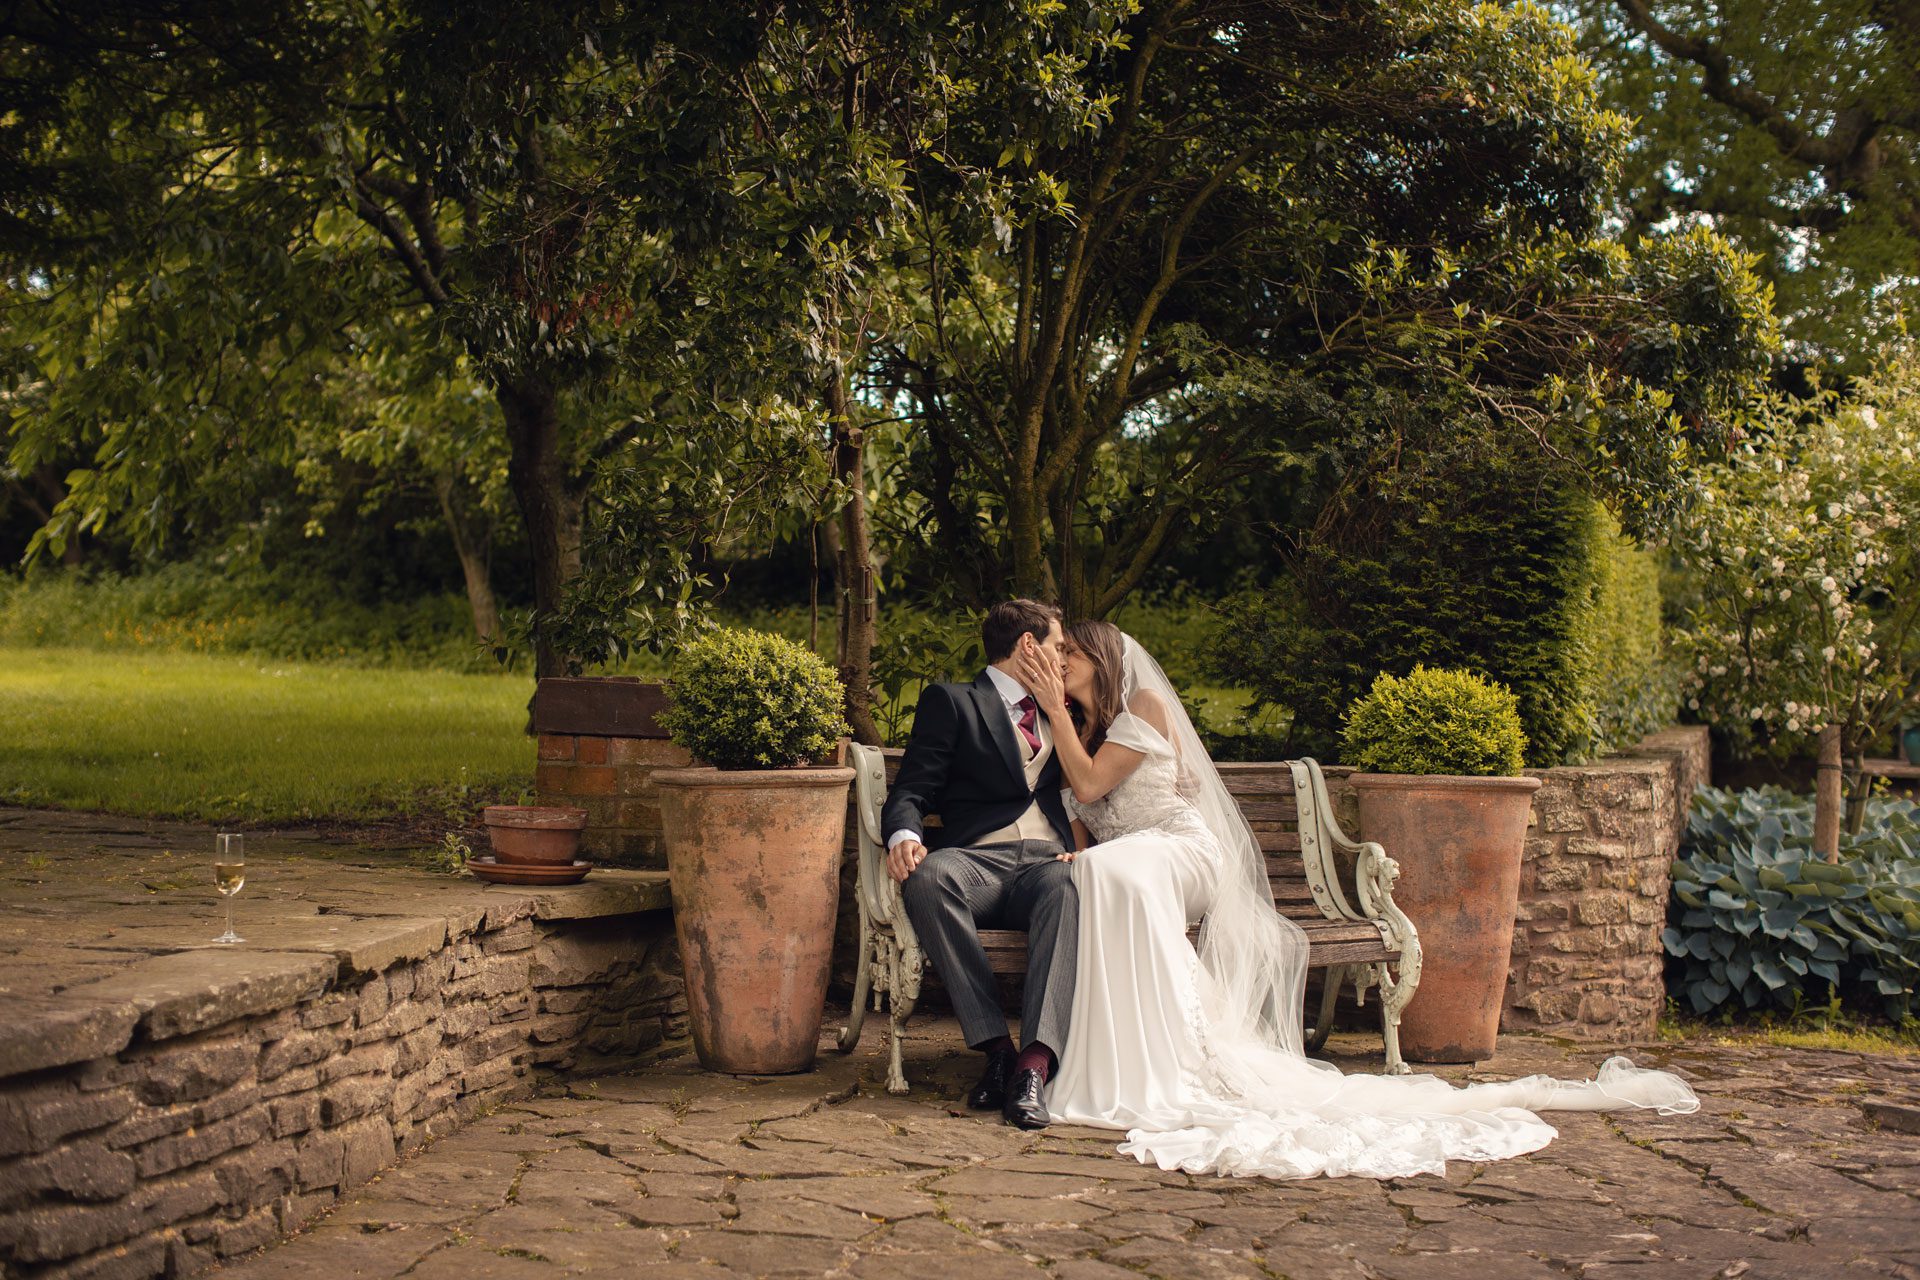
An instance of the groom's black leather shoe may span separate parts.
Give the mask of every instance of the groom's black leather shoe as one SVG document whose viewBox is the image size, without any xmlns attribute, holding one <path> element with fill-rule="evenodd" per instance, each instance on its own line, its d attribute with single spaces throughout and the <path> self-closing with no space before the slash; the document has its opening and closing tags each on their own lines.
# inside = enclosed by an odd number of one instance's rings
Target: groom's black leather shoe
<svg viewBox="0 0 1920 1280">
<path fill-rule="evenodd" d="M 972 1110 L 991 1110 L 1004 1108 L 1008 1085 L 1018 1053 L 1011 1047 L 989 1051 L 984 1073 L 966 1097 L 966 1105 Z"/>
<path fill-rule="evenodd" d="M 1008 1088 L 1002 1114 L 1007 1123 L 1026 1130 L 1035 1130 L 1047 1127 L 1052 1121 L 1043 1101 L 1044 1078 L 1038 1070 L 1027 1069 L 1016 1072 Z"/>
</svg>

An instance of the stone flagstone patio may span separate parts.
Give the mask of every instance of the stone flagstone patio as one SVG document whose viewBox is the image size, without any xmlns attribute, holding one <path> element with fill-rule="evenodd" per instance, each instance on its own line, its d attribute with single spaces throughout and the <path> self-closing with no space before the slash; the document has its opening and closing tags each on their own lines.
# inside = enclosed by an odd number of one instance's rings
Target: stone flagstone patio
<svg viewBox="0 0 1920 1280">
<path fill-rule="evenodd" d="M 731 1276 L 927 1277 L 931 1280 L 1120 1280 L 1135 1276 L 1415 1280 L 1628 1280 L 1920 1276 L 1920 1135 L 1920 1058 L 1706 1044 L 1641 1047 L 1638 1059 L 1683 1071 L 1696 1082 L 1706 1106 L 1695 1116 L 1561 1116 L 1561 1140 L 1534 1157 L 1384 1184 L 1351 1179 L 1280 1185 L 1164 1173 L 1115 1155 L 1113 1134 L 1061 1127 L 1030 1136 L 956 1107 L 975 1067 L 950 1020 L 924 1019 L 913 1028 L 909 1098 L 885 1094 L 879 1035 L 848 1058 L 824 1046 L 815 1074 L 747 1080 L 705 1074 L 686 1058 L 640 1073 L 548 1083 L 533 1098 L 504 1105 L 390 1170 L 308 1232 L 213 1272 L 231 1280 L 409 1277 L 413 1280 L 542 1280 L 576 1273 L 715 1280 Z M 1476 1075 L 1590 1072 L 1598 1051 L 1516 1035 Z M 1358 1034 L 1335 1038 L 1335 1058 L 1348 1070 L 1378 1069 L 1377 1041 Z"/>
<path fill-rule="evenodd" d="M 1691 1041 L 1635 1046 L 1635 1059 L 1686 1073 L 1706 1102 L 1697 1116 L 1559 1116 L 1562 1139 L 1534 1157 L 1403 1181 L 1240 1182 L 1157 1171 L 1116 1155 L 1112 1133 L 1057 1128 L 1032 1136 L 957 1107 L 977 1067 L 951 1020 L 922 1016 L 911 1027 L 908 1098 L 884 1093 L 884 1023 L 849 1057 L 832 1050 L 830 1016 L 816 1073 L 749 1081 L 706 1074 L 684 1055 L 619 1074 L 549 1074 L 569 1063 L 549 999 L 598 972 L 560 973 L 573 938 L 593 956 L 633 953 L 638 923 L 665 919 L 643 873 L 609 873 L 555 901 L 407 870 L 392 857 L 343 853 L 331 833 L 272 833 L 259 839 L 260 879 L 240 901 L 252 961 L 332 971 L 314 1014 L 350 998 L 355 1015 L 311 1033 L 279 1026 L 295 1013 L 239 1011 L 226 1029 L 148 1028 L 139 1043 L 95 1067 L 53 1065 L 60 1011 L 156 966 L 202 962 L 219 907 L 206 887 L 205 828 L 14 811 L 0 818 L 0 1006 L 12 1011 L 0 1042 L 35 1093 L 84 1085 L 118 1097 L 120 1074 L 246 1048 L 238 1077 L 152 1076 L 133 1115 L 97 1117 L 97 1133 L 58 1140 L 85 1168 L 17 1158 L 0 1169 L 0 1278 L 183 1274 L 247 1248 L 202 1274 L 254 1278 L 516 1280 L 590 1274 L 719 1280 L 732 1276 L 1054 1277 L 1368 1277 L 1385 1280 L 1920 1276 L 1920 1058 Z M 277 1063 L 294 1040 L 358 1069 L 409 1005 L 378 999 L 368 973 L 393 961 L 443 979 L 433 1043 L 435 1097 L 401 1106 L 421 1067 L 353 1075 Z M 41 1239 L 29 1257 L 18 1234 L 112 1224 L 123 1188 L 88 1184 L 86 1169 L 130 1166 L 163 1197 L 225 1184 L 281 1149 L 292 1186 L 246 1187 L 137 1224 L 61 1253 Z M 1591 1074 L 1607 1050 L 1536 1035 L 1514 1035 L 1479 1070 L 1442 1069 L 1448 1078 Z M 379 1122 L 394 1134 L 365 1170 L 308 1172 L 304 1153 Z M 1379 1070 L 1380 1040 L 1370 1032 L 1334 1037 L 1332 1055 L 1346 1071 Z M 302 1073 L 319 1093 L 314 1115 L 281 1122 Z M 234 1131 L 228 1113 L 269 1116 L 272 1140 Z M 146 993 L 142 1026 L 193 996 Z M 423 960 L 386 954 L 433 921 Z M 21 1145 L 0 1107 L 0 1146 Z M 252 1247 L 304 1222 L 290 1240 Z"/>
</svg>

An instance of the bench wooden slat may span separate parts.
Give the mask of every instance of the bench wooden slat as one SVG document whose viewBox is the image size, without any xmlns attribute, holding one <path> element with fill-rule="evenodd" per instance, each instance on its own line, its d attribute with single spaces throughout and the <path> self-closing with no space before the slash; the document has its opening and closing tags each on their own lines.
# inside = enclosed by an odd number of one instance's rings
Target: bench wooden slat
<svg viewBox="0 0 1920 1280">
<path fill-rule="evenodd" d="M 1308 936 L 1310 967 L 1394 959 L 1398 953 L 1388 948 L 1376 927 L 1366 922 L 1328 921 L 1308 903 L 1304 913 L 1284 911 Z M 1025 934 L 1018 931 L 982 930 L 979 937 L 995 974 L 1018 975 L 1025 972 L 1027 948 Z M 1189 932 L 1190 940 L 1197 939 L 1198 929 Z"/>
</svg>

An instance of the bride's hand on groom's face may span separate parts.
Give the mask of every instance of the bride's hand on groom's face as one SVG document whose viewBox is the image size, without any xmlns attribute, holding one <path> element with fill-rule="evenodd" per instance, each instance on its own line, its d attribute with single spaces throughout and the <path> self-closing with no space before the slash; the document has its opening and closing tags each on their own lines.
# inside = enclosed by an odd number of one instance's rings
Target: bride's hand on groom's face
<svg viewBox="0 0 1920 1280">
<path fill-rule="evenodd" d="M 1024 642 L 1016 655 L 1019 678 L 1041 709 L 1050 713 L 1065 710 L 1065 694 L 1064 685 L 1057 661 L 1036 645 Z"/>
</svg>

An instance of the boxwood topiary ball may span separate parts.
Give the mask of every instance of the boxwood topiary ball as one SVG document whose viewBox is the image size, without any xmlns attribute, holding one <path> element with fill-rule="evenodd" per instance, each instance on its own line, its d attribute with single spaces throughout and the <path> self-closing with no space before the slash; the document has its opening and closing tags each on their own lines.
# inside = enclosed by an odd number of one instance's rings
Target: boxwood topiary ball
<svg viewBox="0 0 1920 1280">
<path fill-rule="evenodd" d="M 1464 670 L 1426 668 L 1421 664 L 1404 678 L 1380 673 L 1367 694 L 1354 701 L 1345 718 L 1343 740 L 1347 762 L 1373 773 L 1473 776 L 1512 776 L 1521 774 L 1525 743 L 1516 696 L 1506 687 Z"/>
<path fill-rule="evenodd" d="M 752 630 L 722 629 L 688 644 L 672 663 L 666 690 L 671 705 L 659 718 L 672 740 L 706 762 L 723 769 L 775 768 L 799 765 L 828 754 L 848 729 L 843 716 L 844 687 L 829 664 L 809 649 L 777 635 Z"/>
</svg>

